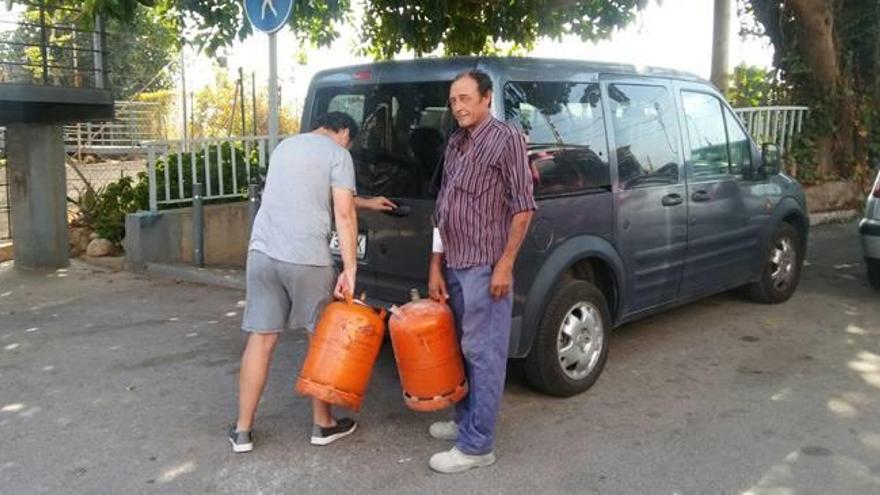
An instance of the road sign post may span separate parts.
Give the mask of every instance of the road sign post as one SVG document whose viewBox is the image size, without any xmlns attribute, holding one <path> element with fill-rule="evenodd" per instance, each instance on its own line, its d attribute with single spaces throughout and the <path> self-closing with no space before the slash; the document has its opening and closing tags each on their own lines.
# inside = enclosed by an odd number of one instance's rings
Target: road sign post
<svg viewBox="0 0 880 495">
<path fill-rule="evenodd" d="M 269 111 L 268 120 L 269 142 L 269 154 L 271 154 L 277 144 L 279 131 L 278 114 L 277 53 L 277 43 L 276 34 L 286 23 L 292 14 L 293 0 L 244 0 L 245 11 L 247 16 L 254 28 L 267 33 L 269 38 L 269 82 L 268 95 Z"/>
</svg>

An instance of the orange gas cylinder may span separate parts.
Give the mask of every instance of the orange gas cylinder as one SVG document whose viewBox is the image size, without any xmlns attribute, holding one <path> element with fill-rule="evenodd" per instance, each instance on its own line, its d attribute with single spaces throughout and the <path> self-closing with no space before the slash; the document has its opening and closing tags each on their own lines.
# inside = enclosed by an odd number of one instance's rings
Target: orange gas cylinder
<svg viewBox="0 0 880 495">
<path fill-rule="evenodd" d="M 389 324 L 391 338 L 402 385 L 405 404 L 415 411 L 435 411 L 454 404 L 466 396 L 468 389 L 462 357 L 460 351 L 452 312 L 448 305 L 439 303 L 429 299 L 420 299 L 417 290 L 412 290 L 412 302 L 398 308 L 393 308 Z"/>
<path fill-rule="evenodd" d="M 323 401 L 359 411 L 371 372 L 383 341 L 385 326 L 385 309 L 377 310 L 358 300 L 344 302 L 340 301 L 331 302 L 322 313 L 313 337 L 301 372 L 296 384 L 296 391 L 303 395 L 308 395 Z"/>
</svg>

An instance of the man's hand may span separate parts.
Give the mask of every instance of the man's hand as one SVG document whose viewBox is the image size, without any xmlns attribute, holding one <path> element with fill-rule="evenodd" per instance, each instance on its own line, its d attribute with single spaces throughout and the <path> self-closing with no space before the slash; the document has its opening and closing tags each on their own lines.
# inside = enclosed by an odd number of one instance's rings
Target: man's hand
<svg viewBox="0 0 880 495">
<path fill-rule="evenodd" d="M 493 270 L 490 285 L 490 293 L 493 298 L 497 300 L 506 297 L 510 292 L 513 282 L 513 263 L 502 260 L 498 262 Z"/>
<path fill-rule="evenodd" d="M 442 261 L 443 255 L 435 252 L 432 256 L 431 265 L 429 271 L 429 281 L 428 285 L 429 293 L 429 297 L 435 301 L 440 302 L 445 302 L 448 300 L 449 296 L 442 267 L 443 262 Z"/>
<path fill-rule="evenodd" d="M 368 198 L 356 197 L 355 202 L 357 208 L 378 211 L 390 211 L 398 207 L 396 204 L 384 196 L 376 196 Z"/>
<path fill-rule="evenodd" d="M 354 291 L 356 275 L 353 270 L 344 270 L 338 277 L 336 285 L 334 289 L 334 296 L 338 299 L 352 299 Z"/>
</svg>

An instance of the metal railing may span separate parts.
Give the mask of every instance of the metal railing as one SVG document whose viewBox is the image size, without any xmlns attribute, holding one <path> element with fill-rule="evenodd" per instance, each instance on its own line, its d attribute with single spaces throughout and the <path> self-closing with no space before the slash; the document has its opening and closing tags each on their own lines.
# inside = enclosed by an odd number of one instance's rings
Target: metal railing
<svg viewBox="0 0 880 495">
<path fill-rule="evenodd" d="M 15 10 L 0 11 L 0 83 L 85 88 L 106 88 L 108 72 L 106 65 L 107 51 L 103 48 L 105 33 L 101 18 L 96 19 L 93 30 L 78 27 L 81 14 L 79 9 L 61 6 L 54 2 L 50 5 L 44 0 L 13 0 L 7 5 L 16 6 Z"/>
<path fill-rule="evenodd" d="M 803 122 L 809 111 L 807 106 L 773 106 L 764 107 L 738 108 L 734 110 L 743 123 L 746 129 L 759 145 L 768 142 L 778 144 L 781 154 L 785 154 L 792 144 L 794 137 L 802 132 Z"/>
<path fill-rule="evenodd" d="M 113 121 L 79 123 L 63 126 L 65 148 L 68 153 L 82 153 L 98 155 L 139 155 L 145 152 L 142 146 L 142 142 L 161 140 L 163 131 L 155 123 L 163 117 L 158 113 L 161 109 L 159 104 L 151 102 L 117 101 L 115 105 L 115 117 Z M 0 127 L 0 154 L 5 150 L 5 127 Z"/>
<path fill-rule="evenodd" d="M 264 174 L 268 164 L 268 136 L 248 136 L 249 137 L 213 138 L 191 140 L 153 141 L 141 143 L 147 154 L 147 171 L 149 183 L 149 209 L 154 212 L 162 206 L 191 204 L 193 200 L 193 183 L 202 184 L 202 199 L 206 202 L 225 199 L 247 199 L 247 186 Z"/>
<path fill-rule="evenodd" d="M 142 151 L 141 143 L 145 141 L 153 141 L 163 138 L 161 131 L 156 125 L 157 120 L 161 118 L 159 104 L 151 102 L 123 101 L 116 101 L 115 106 L 115 117 L 113 121 L 107 122 L 93 122 L 68 125 L 64 127 L 64 140 L 68 152 L 79 152 L 97 154 L 111 154 L 134 153 Z"/>
</svg>

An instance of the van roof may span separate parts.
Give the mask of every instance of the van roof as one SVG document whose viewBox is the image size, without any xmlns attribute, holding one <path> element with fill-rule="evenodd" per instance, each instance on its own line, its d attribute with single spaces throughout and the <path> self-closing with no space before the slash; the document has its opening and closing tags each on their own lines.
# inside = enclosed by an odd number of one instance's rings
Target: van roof
<svg viewBox="0 0 880 495">
<path fill-rule="evenodd" d="M 703 82 L 707 82 L 695 74 L 683 71 L 653 67 L 638 67 L 628 64 L 605 63 L 579 60 L 525 57 L 448 57 L 444 58 L 423 58 L 411 60 L 387 61 L 341 67 L 325 70 L 317 73 L 311 81 L 319 86 L 357 83 L 357 79 L 367 83 L 379 80 L 383 82 L 410 82 L 436 80 L 451 80 L 456 74 L 469 69 L 481 69 L 493 75 L 508 79 L 555 80 L 582 77 L 594 79 L 600 74 L 608 74 L 626 76 L 642 76 L 672 78 Z M 353 78 L 353 74 L 363 74 L 362 78 Z"/>
</svg>

